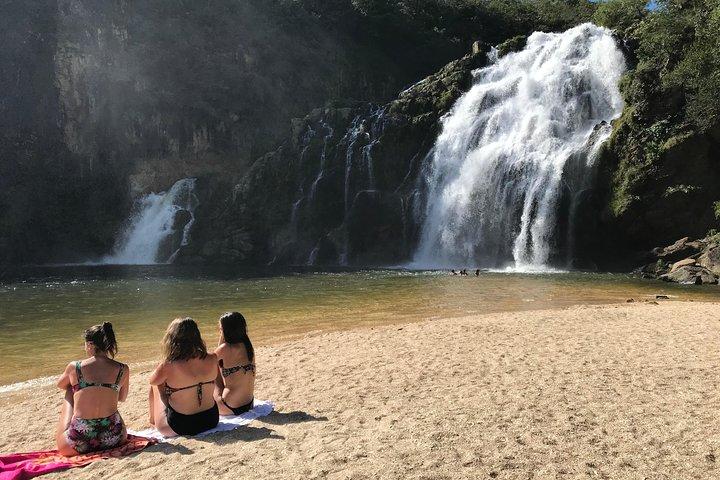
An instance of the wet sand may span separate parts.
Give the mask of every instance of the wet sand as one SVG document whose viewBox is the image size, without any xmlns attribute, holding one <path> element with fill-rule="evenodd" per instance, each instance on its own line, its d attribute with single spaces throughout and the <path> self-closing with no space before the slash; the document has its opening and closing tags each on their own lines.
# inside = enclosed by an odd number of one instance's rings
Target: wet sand
<svg viewBox="0 0 720 480">
<path fill-rule="evenodd" d="M 128 458 L 103 462 L 45 478 L 256 478 L 502 478 L 511 479 L 580 478 L 665 479 L 720 478 L 716 456 L 720 455 L 720 304 L 683 302 L 643 303 L 621 305 L 572 307 L 568 309 L 489 314 L 325 333 L 313 333 L 283 344 L 258 348 L 257 398 L 275 401 L 277 412 L 236 431 L 160 445 Z M 0 452 L 50 448 L 61 396 L 49 387 L 0 394 Z M 131 395 L 120 411 L 132 429 L 146 426 L 147 392 L 145 388 L 151 365 L 134 368 Z"/>
</svg>

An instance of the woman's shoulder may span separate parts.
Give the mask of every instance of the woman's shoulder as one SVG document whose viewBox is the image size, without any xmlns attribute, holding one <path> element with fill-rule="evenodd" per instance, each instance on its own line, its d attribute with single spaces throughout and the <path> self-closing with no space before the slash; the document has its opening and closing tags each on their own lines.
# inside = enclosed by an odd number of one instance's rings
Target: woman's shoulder
<svg viewBox="0 0 720 480">
<path fill-rule="evenodd" d="M 121 362 L 115 360 L 114 362 L 119 369 L 123 371 L 123 374 L 128 374 L 128 373 L 130 370 L 130 368 L 128 364 Z"/>
</svg>

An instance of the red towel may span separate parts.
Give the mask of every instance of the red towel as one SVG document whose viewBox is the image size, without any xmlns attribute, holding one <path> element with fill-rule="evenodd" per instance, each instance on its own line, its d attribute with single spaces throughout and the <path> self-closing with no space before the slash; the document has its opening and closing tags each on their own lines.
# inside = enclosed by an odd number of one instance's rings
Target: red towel
<svg viewBox="0 0 720 480">
<path fill-rule="evenodd" d="M 126 444 L 107 450 L 78 455 L 73 457 L 65 457 L 59 454 L 56 450 L 0 455 L 0 480 L 25 480 L 45 474 L 75 467 L 82 467 L 99 460 L 126 456 L 144 449 L 155 442 L 155 440 L 129 435 Z"/>
</svg>

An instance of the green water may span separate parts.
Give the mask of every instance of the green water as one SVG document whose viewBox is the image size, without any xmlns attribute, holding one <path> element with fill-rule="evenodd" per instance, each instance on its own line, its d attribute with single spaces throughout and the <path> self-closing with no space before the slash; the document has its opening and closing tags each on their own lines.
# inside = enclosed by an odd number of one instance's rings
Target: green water
<svg viewBox="0 0 720 480">
<path fill-rule="evenodd" d="M 338 329 L 490 312 L 561 307 L 579 304 L 596 304 L 655 298 L 655 294 L 668 294 L 674 299 L 720 301 L 720 287 L 687 287 L 637 279 L 622 275 L 569 273 L 565 274 L 523 274 L 483 273 L 479 276 L 460 277 L 441 272 L 370 271 L 327 273 L 291 273 L 244 277 L 233 272 L 162 267 L 96 267 L 92 268 L 56 268 L 19 276 L 0 285 L 0 386 L 56 374 L 70 361 L 83 355 L 81 335 L 84 328 L 105 321 L 113 322 L 120 345 L 119 359 L 132 364 L 157 358 L 160 340 L 169 321 L 178 316 L 191 316 L 197 320 L 209 345 L 217 343 L 217 317 L 226 310 L 240 310 L 248 320 L 252 338 L 260 345 L 311 331 Z"/>
</svg>

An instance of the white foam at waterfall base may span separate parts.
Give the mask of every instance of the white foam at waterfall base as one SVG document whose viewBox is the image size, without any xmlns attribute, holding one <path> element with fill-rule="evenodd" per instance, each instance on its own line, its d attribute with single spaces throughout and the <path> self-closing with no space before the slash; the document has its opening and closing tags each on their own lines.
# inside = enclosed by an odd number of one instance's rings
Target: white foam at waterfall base
<svg viewBox="0 0 720 480">
<path fill-rule="evenodd" d="M 114 254 L 104 257 L 101 263 L 108 264 L 143 265 L 171 262 L 177 252 L 175 252 L 167 258 L 158 258 L 161 243 L 174 233 L 173 227 L 176 213 L 181 210 L 186 210 L 190 215 L 190 221 L 184 226 L 181 245 L 187 245 L 190 230 L 194 221 L 194 210 L 198 203 L 195 193 L 195 178 L 187 178 L 178 181 L 166 192 L 148 194 L 139 200 L 137 207 L 127 227 L 118 240 Z"/>
<path fill-rule="evenodd" d="M 562 33 L 533 33 L 524 50 L 506 55 L 487 67 L 476 70 L 472 87 L 457 102 L 442 122 L 442 130 L 425 166 L 424 187 L 426 201 L 419 245 L 412 264 L 413 268 L 509 267 L 517 271 L 546 269 L 552 253 L 562 188 L 587 184 L 586 180 L 592 173 L 593 158 L 597 145 L 608 137 L 610 128 L 595 128 L 620 116 L 623 106 L 618 84 L 626 63 L 609 30 L 590 24 L 584 24 Z M 568 161 L 581 158 L 581 168 L 567 169 Z M 580 178 L 569 179 L 567 170 Z"/>
</svg>

